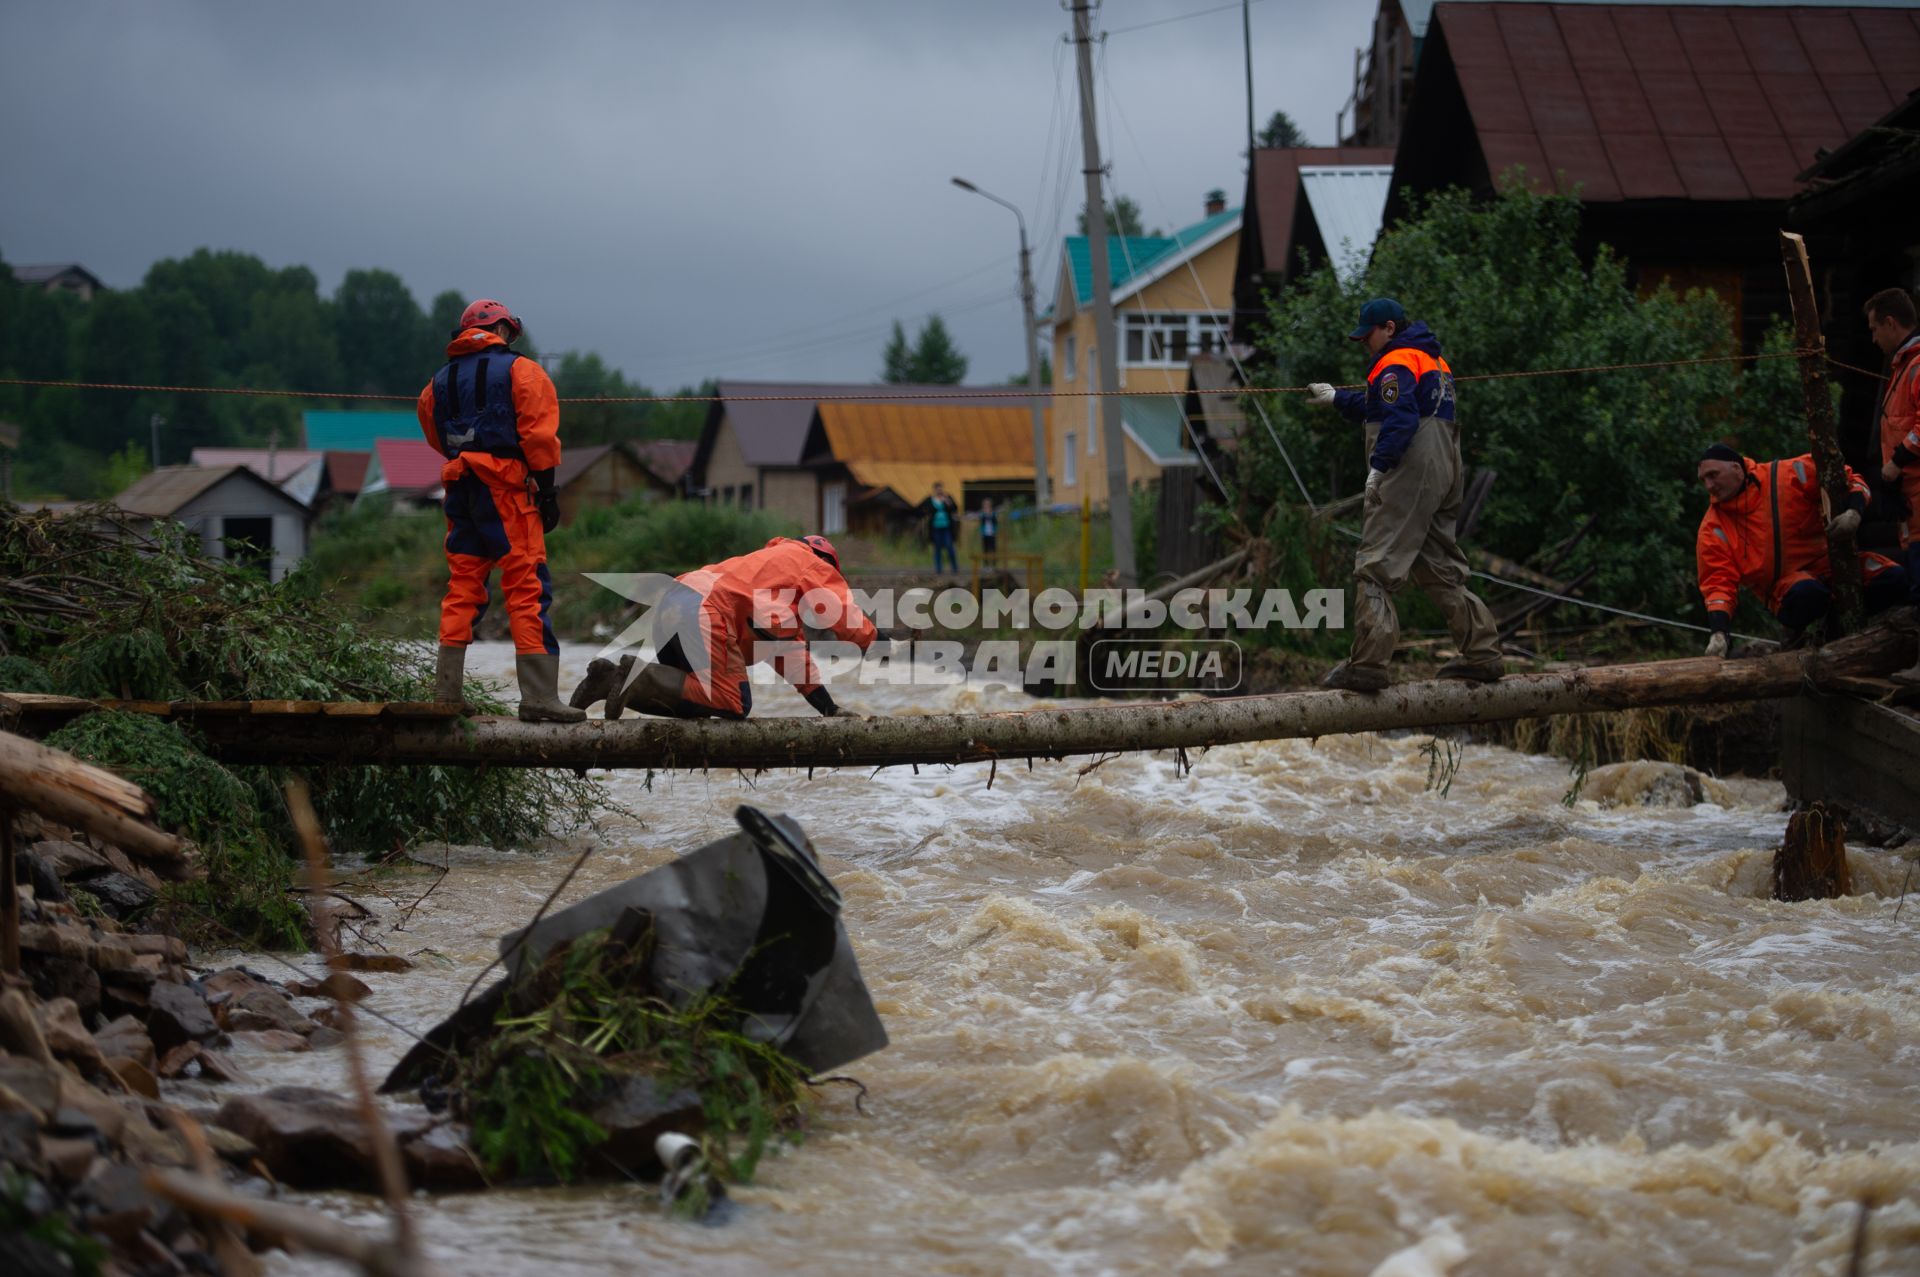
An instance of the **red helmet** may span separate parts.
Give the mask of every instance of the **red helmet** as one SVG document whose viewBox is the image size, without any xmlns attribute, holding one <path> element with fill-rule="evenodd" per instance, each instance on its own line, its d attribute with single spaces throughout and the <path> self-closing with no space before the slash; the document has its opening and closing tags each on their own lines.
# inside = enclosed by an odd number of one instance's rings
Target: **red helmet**
<svg viewBox="0 0 1920 1277">
<path fill-rule="evenodd" d="M 838 569 L 839 563 L 837 552 L 831 542 L 822 535 L 807 535 L 801 539 L 814 553 Z"/>
<path fill-rule="evenodd" d="M 454 335 L 475 327 L 487 328 L 504 320 L 512 325 L 512 339 L 517 339 L 524 328 L 520 319 L 512 314 L 502 302 L 490 299 L 479 299 L 470 303 L 462 313 Z"/>
</svg>

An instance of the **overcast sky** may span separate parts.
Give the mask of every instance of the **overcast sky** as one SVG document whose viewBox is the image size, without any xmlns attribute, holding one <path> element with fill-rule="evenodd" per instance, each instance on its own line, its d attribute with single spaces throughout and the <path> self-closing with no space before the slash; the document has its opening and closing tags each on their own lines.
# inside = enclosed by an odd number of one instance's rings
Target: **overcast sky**
<svg viewBox="0 0 1920 1277">
<path fill-rule="evenodd" d="M 558 0 L 536 6 L 469 0 L 296 5 L 225 0 L 8 0 L 0 10 L 0 255 L 13 264 L 78 260 L 115 288 L 137 285 L 151 262 L 206 246 L 314 268 L 329 293 L 347 269 L 378 265 L 402 275 L 423 306 L 441 289 L 501 297 L 522 314 L 543 350 L 594 349 L 632 376 L 663 390 L 707 376 L 875 381 L 889 323 L 941 312 L 972 362 L 969 381 L 998 381 L 1024 369 L 1012 215 L 948 184 L 957 173 L 1022 207 L 1033 237 L 1042 308 L 1057 278 L 1060 243 L 1083 199 L 1069 14 L 1054 0 L 730 0 L 724 3 Z M 1096 21 L 1111 34 L 1100 56 L 1101 140 L 1116 190 L 1137 199 L 1151 228 L 1197 221 L 1207 188 L 1244 192 L 1244 62 L 1239 9 L 1214 0 L 1107 0 Z M 1358 0 L 1255 0 L 1251 8 L 1256 118 L 1284 108 L 1315 143 L 1329 143 L 1375 8 Z"/>
</svg>

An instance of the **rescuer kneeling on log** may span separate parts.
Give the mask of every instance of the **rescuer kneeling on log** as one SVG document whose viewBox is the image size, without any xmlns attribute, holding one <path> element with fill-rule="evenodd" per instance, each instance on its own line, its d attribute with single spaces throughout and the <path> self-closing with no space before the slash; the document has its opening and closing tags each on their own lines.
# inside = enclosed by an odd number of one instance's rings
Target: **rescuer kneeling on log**
<svg viewBox="0 0 1920 1277">
<path fill-rule="evenodd" d="M 800 539 L 774 538 L 764 548 L 682 575 L 653 609 L 651 632 L 657 659 L 633 672 L 631 655 L 618 664 L 597 658 L 569 701 L 579 711 L 605 699 L 607 719 L 618 719 L 626 708 L 667 717 L 745 719 L 753 705 L 747 666 L 770 662 L 822 716 L 839 713 L 809 650 L 807 629 L 814 625 L 864 652 L 877 640 L 877 628 L 853 601 L 832 543 L 817 534 Z"/>
<path fill-rule="evenodd" d="M 558 400 L 553 383 L 538 362 L 509 350 L 524 326 L 502 303 L 482 298 L 466 307 L 446 352 L 450 360 L 419 394 L 416 414 L 429 444 L 448 459 L 442 469 L 449 583 L 442 607 L 435 699 L 458 703 L 462 698 L 465 653 L 487 604 L 491 571 L 499 564 L 515 644 L 521 720 L 576 723 L 586 716 L 558 701 L 558 644 L 548 617 L 552 593 L 543 536 L 558 526 L 560 515 L 553 474 L 561 459 Z"/>
<path fill-rule="evenodd" d="M 1349 338 L 1362 343 L 1373 360 L 1364 391 L 1337 391 L 1327 382 L 1310 385 L 1310 403 L 1332 406 L 1350 421 L 1364 423 L 1369 466 L 1364 496 L 1361 542 L 1355 558 L 1354 632 L 1350 656 L 1324 678 L 1324 686 L 1360 692 L 1377 692 L 1389 684 L 1388 664 L 1399 638 L 1399 624 L 1392 596 L 1412 580 L 1439 604 L 1460 655 L 1439 668 L 1439 676 L 1491 683 L 1504 674 L 1495 623 L 1485 604 L 1465 587 L 1470 568 L 1454 540 L 1465 478 L 1455 414 L 1455 386 L 1436 337 L 1422 321 L 1410 324 L 1399 302 L 1381 297 L 1366 303 Z"/>
<path fill-rule="evenodd" d="M 1705 654 L 1720 658 L 1727 654 L 1737 592 L 1742 585 L 1764 601 L 1786 631 L 1785 647 L 1794 648 L 1807 641 L 1811 625 L 1827 616 L 1832 604 L 1828 534 L 1853 534 L 1870 501 L 1868 484 L 1849 467 L 1845 470 L 1850 493 L 1848 508 L 1828 520 L 1814 459 L 1810 454 L 1765 463 L 1746 458 L 1724 443 L 1707 446 L 1698 465 L 1698 475 L 1711 500 L 1698 531 L 1696 550 L 1698 578 L 1712 632 Z M 1899 565 L 1878 553 L 1860 551 L 1866 611 L 1871 615 L 1906 601 L 1907 577 Z"/>
</svg>

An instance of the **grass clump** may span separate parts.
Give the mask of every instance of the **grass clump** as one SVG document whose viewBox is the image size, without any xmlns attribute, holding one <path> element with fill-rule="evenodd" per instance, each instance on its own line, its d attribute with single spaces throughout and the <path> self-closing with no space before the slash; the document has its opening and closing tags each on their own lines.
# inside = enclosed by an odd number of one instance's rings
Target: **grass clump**
<svg viewBox="0 0 1920 1277">
<path fill-rule="evenodd" d="M 701 995 L 678 1007 L 641 991 L 650 988 L 651 936 L 626 946 L 598 930 L 554 952 L 509 999 L 495 1020 L 494 1032 L 463 1065 L 460 1082 L 477 1152 L 492 1172 L 568 1182 L 578 1178 L 611 1135 L 591 1117 L 594 1106 L 625 1078 L 648 1076 L 662 1097 L 686 1089 L 698 1096 L 707 1163 L 721 1181 L 748 1183 L 773 1139 L 799 1137 L 810 1103 L 804 1070 L 776 1049 L 743 1034 L 741 1012 L 722 995 Z M 682 1199 L 682 1209 L 699 1215 L 706 1202 Z"/>
</svg>

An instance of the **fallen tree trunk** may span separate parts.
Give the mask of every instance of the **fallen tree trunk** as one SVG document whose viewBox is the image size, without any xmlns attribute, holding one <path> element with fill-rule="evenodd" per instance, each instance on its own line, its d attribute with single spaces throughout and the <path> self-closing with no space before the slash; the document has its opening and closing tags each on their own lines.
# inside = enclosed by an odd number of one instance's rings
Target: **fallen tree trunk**
<svg viewBox="0 0 1920 1277">
<path fill-rule="evenodd" d="M 1473 723 L 1674 705 L 1723 703 L 1787 697 L 1834 680 L 1883 674 L 1913 659 L 1913 635 L 1878 627 L 1815 652 L 1787 652 L 1743 661 L 1702 658 L 1511 676 L 1491 686 L 1447 681 L 1404 683 L 1375 695 L 1322 691 L 1163 703 L 1130 703 L 973 715 L 756 719 L 743 722 L 684 722 L 648 718 L 566 724 L 527 723 L 501 718 L 352 722 L 320 716 L 208 718 L 197 724 L 217 757 L 235 763 L 434 764 L 584 768 L 739 769 L 936 764 L 1201 747 L 1239 742 Z"/>
<path fill-rule="evenodd" d="M 106 842 L 147 863 L 161 876 L 178 879 L 191 876 L 191 851 L 188 843 L 151 825 L 153 802 L 139 786 L 108 771 L 16 735 L 0 732 L 0 798 Z"/>
</svg>

